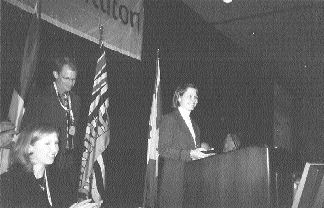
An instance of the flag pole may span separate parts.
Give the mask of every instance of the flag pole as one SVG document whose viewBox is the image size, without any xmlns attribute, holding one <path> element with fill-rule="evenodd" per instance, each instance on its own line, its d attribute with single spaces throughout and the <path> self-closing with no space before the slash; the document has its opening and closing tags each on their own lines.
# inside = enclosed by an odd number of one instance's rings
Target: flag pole
<svg viewBox="0 0 324 208">
<path fill-rule="evenodd" d="M 100 49 L 103 49 L 103 24 L 102 26 L 101 22 L 99 17 L 99 45 Z M 89 186 L 88 199 L 92 199 L 92 190 L 93 186 L 92 188 L 93 182 L 93 174 L 96 174 L 94 173 L 96 172 L 92 171 L 89 177 Z M 96 158 L 94 156 L 92 159 L 92 164 L 94 164 Z M 95 147 L 96 149 L 96 145 L 94 145 L 93 153 L 94 152 L 96 152 Z"/>
<path fill-rule="evenodd" d="M 0 57 L 0 73 L 1 75 L 3 71 L 4 71 L 2 66 L 3 64 L 2 65 L 2 60 Z M 3 25 L 2 20 L 3 22 L 1 15 L 0 16 L 0 30 L 1 32 L 2 30 Z M 2 41 L 1 41 L 0 42 L 0 54 L 2 54 L 1 51 L 2 51 L 4 47 L 2 45 Z M 0 15 L 1 13 L 2 11 L 3 13 L 2 4 L 2 0 L 0 3 Z M 2 90 L 2 79 L 0 79 L 0 93 Z M 1 121 L 5 119 L 2 118 L 2 110 L 0 110 L 0 117 Z M 2 102 L 0 102 L 0 109 L 2 109 Z M 2 40 L 1 33 L 0 31 L 0 39 L 0 40 Z"/>
<path fill-rule="evenodd" d="M 159 158 L 158 151 L 156 149 L 157 153 L 157 157 L 155 171 L 155 175 L 157 178 L 158 174 L 159 160 Z M 159 47 L 157 50 L 157 56 L 156 54 L 157 58 L 157 66 L 158 64 L 157 68 L 159 68 L 158 72 L 159 74 L 158 76 L 160 77 L 160 69 L 159 64 L 160 60 Z M 159 84 L 158 82 L 161 82 L 159 81 L 157 79 L 156 84 L 160 85 Z M 156 94 L 159 92 L 155 92 Z"/>
<path fill-rule="evenodd" d="M 147 165 L 146 170 L 144 190 L 143 197 L 143 208 L 154 208 L 158 207 L 158 178 L 159 156 L 158 152 L 159 130 L 159 125 L 161 117 L 161 103 L 160 82 L 160 78 L 159 55 L 159 49 L 157 49 L 156 54 L 156 76 L 154 88 L 153 95 L 149 125 L 150 127 L 149 133 L 147 153 Z"/>
<path fill-rule="evenodd" d="M 99 43 L 100 49 L 103 49 L 103 26 L 100 22 L 99 29 Z"/>
</svg>

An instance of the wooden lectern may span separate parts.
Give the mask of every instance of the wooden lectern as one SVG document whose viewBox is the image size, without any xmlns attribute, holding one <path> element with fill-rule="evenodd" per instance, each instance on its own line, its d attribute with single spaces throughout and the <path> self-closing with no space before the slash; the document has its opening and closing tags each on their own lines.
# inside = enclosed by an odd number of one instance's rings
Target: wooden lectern
<svg viewBox="0 0 324 208">
<path fill-rule="evenodd" d="M 179 184 L 183 189 L 182 207 L 188 208 L 271 208 L 282 207 L 282 200 L 277 200 L 284 195 L 287 195 L 290 201 L 287 202 L 291 207 L 293 186 L 290 178 L 280 179 L 288 182 L 292 186 L 284 188 L 289 191 L 283 194 L 277 190 L 285 190 L 281 187 L 278 187 L 278 177 L 290 176 L 288 169 L 284 170 L 275 166 L 271 160 L 279 160 L 281 165 L 285 167 L 285 161 L 282 157 L 276 158 L 269 148 L 253 147 L 249 147 L 239 150 L 220 154 L 199 160 L 183 163 L 183 186 Z M 166 160 L 163 162 L 167 163 L 171 161 Z"/>
</svg>

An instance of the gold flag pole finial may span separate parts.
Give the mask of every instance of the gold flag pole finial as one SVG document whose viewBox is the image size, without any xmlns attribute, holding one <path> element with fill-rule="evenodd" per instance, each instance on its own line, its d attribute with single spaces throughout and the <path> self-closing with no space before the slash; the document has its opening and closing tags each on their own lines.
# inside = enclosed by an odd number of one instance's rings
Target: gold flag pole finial
<svg viewBox="0 0 324 208">
<path fill-rule="evenodd" d="M 102 48 L 103 42 L 103 26 L 101 23 L 99 26 L 99 44 L 100 48 Z"/>
</svg>

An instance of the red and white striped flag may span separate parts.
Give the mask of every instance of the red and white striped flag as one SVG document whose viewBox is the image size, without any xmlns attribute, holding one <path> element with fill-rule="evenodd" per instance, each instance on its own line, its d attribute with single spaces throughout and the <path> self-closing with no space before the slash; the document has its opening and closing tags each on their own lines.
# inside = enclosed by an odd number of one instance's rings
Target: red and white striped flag
<svg viewBox="0 0 324 208">
<path fill-rule="evenodd" d="M 100 201 L 102 197 L 102 190 L 97 187 L 101 187 L 105 188 L 105 168 L 102 156 L 102 154 L 108 145 L 110 140 L 110 132 L 108 110 L 109 104 L 108 89 L 106 59 L 105 51 L 104 51 L 97 61 L 96 71 L 92 93 L 92 101 L 89 109 L 88 120 L 84 142 L 85 151 L 83 152 L 79 188 L 79 192 L 91 197 L 96 202 Z M 93 168 L 96 166 L 100 168 Z"/>
<path fill-rule="evenodd" d="M 161 118 L 161 104 L 160 81 L 160 73 L 159 58 L 157 55 L 156 66 L 156 76 L 155 87 L 153 95 L 149 125 L 150 129 L 149 137 L 148 141 L 147 160 L 147 166 L 145 180 L 144 192 L 143 207 L 146 208 L 150 208 L 157 207 L 157 202 L 158 166 L 158 151 L 157 151 L 159 139 L 159 125 Z"/>
</svg>

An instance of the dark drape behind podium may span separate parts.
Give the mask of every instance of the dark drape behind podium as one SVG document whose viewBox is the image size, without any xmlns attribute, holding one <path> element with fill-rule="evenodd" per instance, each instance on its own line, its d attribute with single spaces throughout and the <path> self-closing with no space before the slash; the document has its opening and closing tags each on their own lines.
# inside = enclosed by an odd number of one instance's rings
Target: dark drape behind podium
<svg viewBox="0 0 324 208">
<path fill-rule="evenodd" d="M 269 148 L 251 147 L 223 154 L 216 155 L 211 157 L 195 161 L 178 163 L 183 166 L 183 184 L 177 184 L 178 188 L 177 193 L 181 193 L 179 197 L 182 202 L 182 207 L 189 208 L 211 207 L 218 208 L 267 208 L 278 207 L 284 205 L 290 205 L 292 196 L 288 197 L 281 201 L 277 199 L 278 193 L 282 195 L 289 195 L 292 189 L 289 184 L 291 183 L 289 179 L 290 173 L 289 169 L 285 169 L 285 171 L 278 173 L 278 169 L 274 167 L 272 160 L 278 160 Z M 278 174 L 287 182 L 284 187 L 279 187 L 283 190 L 289 190 L 284 193 L 279 193 L 277 179 Z M 282 159 L 280 164 L 288 166 L 289 161 Z M 165 159 L 164 164 L 171 162 L 173 163 L 177 161 Z M 174 203 L 179 203 L 179 199 L 173 198 L 177 201 Z"/>
</svg>

